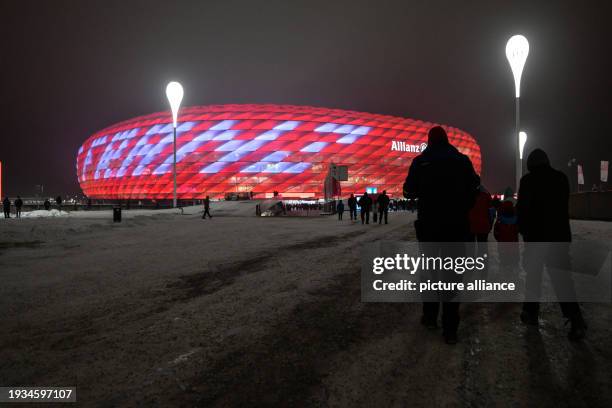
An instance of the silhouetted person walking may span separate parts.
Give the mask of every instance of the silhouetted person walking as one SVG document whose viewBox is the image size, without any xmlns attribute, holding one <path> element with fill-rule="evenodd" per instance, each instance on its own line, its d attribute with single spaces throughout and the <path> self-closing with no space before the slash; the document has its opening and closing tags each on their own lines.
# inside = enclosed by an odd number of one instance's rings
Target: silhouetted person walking
<svg viewBox="0 0 612 408">
<path fill-rule="evenodd" d="M 479 185 L 477 190 L 474 204 L 469 213 L 470 233 L 469 242 L 488 242 L 488 236 L 492 228 L 494 219 L 494 211 L 490 194 L 483 185 Z"/>
<path fill-rule="evenodd" d="M 63 201 L 61 196 L 58 195 L 55 200 L 58 207 L 58 209 L 61 213 L 62 207 L 62 201 Z"/>
<path fill-rule="evenodd" d="M 468 213 L 474 202 L 478 181 L 470 159 L 450 144 L 446 133 L 442 127 L 437 126 L 430 129 L 428 136 L 428 147 L 412 161 L 403 189 L 405 198 L 418 199 L 417 204 L 418 217 L 415 226 L 417 237 L 421 244 L 426 256 L 466 256 L 454 248 L 450 251 L 437 243 L 452 242 L 465 242 L 469 234 L 469 226 Z M 452 344 L 457 343 L 457 331 L 459 323 L 459 302 L 444 301 L 442 305 L 442 316 L 443 334 L 447 343 Z M 429 328 L 436 328 L 439 309 L 439 301 L 424 301 L 423 308 L 422 324 Z M 451 300 L 453 294 L 446 293 L 445 300 Z M 453 272 L 450 279 L 458 279 L 458 275 Z"/>
<path fill-rule="evenodd" d="M 4 217 L 6 218 L 10 218 L 10 211 L 11 203 L 9 197 L 5 197 L 3 201 L 3 205 Z"/>
<path fill-rule="evenodd" d="M 519 230 L 525 242 L 524 264 L 527 275 L 526 284 L 528 292 L 541 284 L 542 272 L 546 265 L 551 282 L 558 296 L 560 291 L 573 293 L 573 282 L 569 273 L 570 266 L 569 247 L 571 236 L 568 205 L 569 201 L 569 183 L 565 174 L 552 168 L 548 157 L 542 149 L 536 149 L 528 156 L 527 163 L 528 173 L 521 178 L 517 206 Z M 579 305 L 576 301 L 565 302 L 561 301 L 560 305 L 563 315 L 572 323 L 568 337 L 572 340 L 580 340 L 585 336 L 586 328 Z M 525 302 L 520 318 L 525 324 L 538 325 L 539 302 Z M 541 244 L 529 244 L 537 242 Z"/>
<path fill-rule="evenodd" d="M 356 221 L 357 219 L 357 201 L 353 194 L 351 194 L 348 200 L 348 204 L 350 215 L 350 219 Z"/>
<path fill-rule="evenodd" d="M 369 196 L 367 192 L 364 192 L 364 195 L 359 199 L 358 203 L 361 208 L 361 220 L 362 224 L 369 224 L 369 220 L 370 212 L 372 205 L 372 200 Z"/>
<path fill-rule="evenodd" d="M 208 218 L 212 218 L 211 214 L 210 213 L 210 200 L 209 196 L 205 196 L 207 197 L 203 200 L 204 208 L 204 212 L 202 216 L 202 219 L 205 219 L 207 214 L 210 217 Z"/>
<path fill-rule="evenodd" d="M 49 199 L 45 199 L 44 203 L 43 205 L 45 210 L 48 211 L 49 211 L 51 207 L 51 203 L 50 203 Z"/>
<path fill-rule="evenodd" d="M 388 225 L 388 217 L 389 205 L 390 201 L 389 197 L 386 193 L 386 190 L 383 190 L 382 194 L 379 195 L 377 201 L 378 205 L 379 219 L 379 224 L 383 223 L 382 222 L 383 216 L 384 214 L 384 223 Z"/>
<path fill-rule="evenodd" d="M 16 218 L 20 218 L 21 216 L 21 211 L 23 204 L 23 200 L 19 197 L 21 196 L 17 196 L 17 198 L 14 203 L 16 211 Z"/>
<path fill-rule="evenodd" d="M 338 216 L 338 220 L 342 220 L 344 211 L 344 205 L 342 200 L 339 200 L 339 201 L 336 208 Z"/>
</svg>

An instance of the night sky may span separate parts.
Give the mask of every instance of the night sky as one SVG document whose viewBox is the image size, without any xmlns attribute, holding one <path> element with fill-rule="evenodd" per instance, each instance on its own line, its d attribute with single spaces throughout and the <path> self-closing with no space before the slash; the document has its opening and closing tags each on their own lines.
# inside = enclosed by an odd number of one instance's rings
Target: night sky
<svg viewBox="0 0 612 408">
<path fill-rule="evenodd" d="M 521 32 L 530 41 L 530 53 L 523 75 L 521 105 L 522 127 L 530 136 L 526 149 L 544 147 L 556 167 L 567 170 L 567 161 L 574 156 L 585 166 L 587 188 L 599 178 L 599 160 L 612 160 L 611 91 L 611 30 L 606 2 L 514 1 L 348 1 L 155 1 L 40 1 L 0 0 L 0 70 L 2 130 L 0 154 L 4 172 L 4 191 L 10 195 L 33 196 L 36 184 L 43 184 L 48 195 L 80 193 L 75 172 L 76 150 L 89 135 L 111 124 L 143 114 L 168 109 L 164 91 L 168 80 L 180 80 L 186 93 L 183 105 L 242 103 L 269 103 L 309 105 L 402 116 L 454 125 L 471 133 L 483 148 L 483 181 L 493 191 L 513 184 L 514 83 L 504 50 L 507 38 Z"/>
</svg>

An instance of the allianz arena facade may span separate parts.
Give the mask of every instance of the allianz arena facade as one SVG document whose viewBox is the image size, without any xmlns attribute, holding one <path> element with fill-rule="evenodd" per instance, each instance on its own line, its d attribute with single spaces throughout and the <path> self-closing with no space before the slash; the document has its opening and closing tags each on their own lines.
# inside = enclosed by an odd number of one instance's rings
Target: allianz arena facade
<svg viewBox="0 0 612 408">
<path fill-rule="evenodd" d="M 385 189 L 393 197 L 400 197 L 410 163 L 426 145 L 428 129 L 437 124 L 404 118 L 334 109 L 281 105 L 216 105 L 187 107 L 180 110 L 177 128 L 177 195 L 179 199 L 198 199 L 205 196 L 220 197 L 230 193 L 252 194 L 256 197 L 271 197 L 275 191 L 285 198 L 319 198 L 323 196 L 324 183 L 331 163 L 348 166 L 348 181 L 341 181 L 341 194 L 344 198 L 351 193 L 361 194 L 368 189 L 380 192 Z M 78 150 L 76 169 L 78 180 L 86 197 L 97 199 L 173 199 L 173 134 L 172 119 L 169 112 L 159 112 L 125 121 L 106 128 L 89 137 Z M 458 128 L 444 126 L 452 144 L 471 159 L 476 171 L 480 174 L 481 164 L 480 148 L 473 137 Z"/>
</svg>

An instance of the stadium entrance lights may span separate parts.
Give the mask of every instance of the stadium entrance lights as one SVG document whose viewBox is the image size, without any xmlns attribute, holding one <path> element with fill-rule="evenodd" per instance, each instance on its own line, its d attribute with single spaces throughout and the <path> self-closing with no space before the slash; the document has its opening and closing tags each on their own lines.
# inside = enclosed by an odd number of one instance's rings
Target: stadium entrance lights
<svg viewBox="0 0 612 408">
<path fill-rule="evenodd" d="M 515 164 L 516 168 L 516 192 L 518 190 L 520 179 L 522 175 L 521 158 L 522 155 L 521 138 L 519 130 L 520 122 L 520 111 L 519 107 L 520 91 L 520 83 L 523 70 L 529 51 L 529 44 L 526 38 L 521 35 L 513 35 L 508 41 L 506 45 L 506 56 L 508 60 L 514 77 L 515 85 L 516 129 L 515 127 L 516 146 L 516 160 Z"/>
<path fill-rule="evenodd" d="M 166 90 L 166 95 L 170 104 L 173 122 L 173 208 L 177 208 L 177 184 L 176 161 L 176 147 L 177 141 L 176 134 L 178 114 L 180 106 L 184 93 L 183 88 L 180 83 L 173 81 L 168 83 Z"/>
</svg>

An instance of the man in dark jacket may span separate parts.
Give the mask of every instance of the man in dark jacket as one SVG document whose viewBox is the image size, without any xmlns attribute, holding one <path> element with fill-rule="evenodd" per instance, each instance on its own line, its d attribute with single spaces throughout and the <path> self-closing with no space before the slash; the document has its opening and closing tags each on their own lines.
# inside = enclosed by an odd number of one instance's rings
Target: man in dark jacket
<svg viewBox="0 0 612 408">
<path fill-rule="evenodd" d="M 565 174 L 552 168 L 546 152 L 536 148 L 528 157 L 527 162 L 528 173 L 521 179 L 518 197 L 517 208 L 519 230 L 525 242 L 524 263 L 527 274 L 527 291 L 540 286 L 544 265 L 546 265 L 552 283 L 559 297 L 561 291 L 572 294 L 574 289 L 570 274 L 569 244 L 571 240 L 568 205 L 569 199 L 569 183 Z M 572 340 L 580 340 L 585 336 L 586 328 L 579 305 L 576 301 L 560 302 L 562 313 L 572 323 L 568 337 Z M 538 325 L 539 302 L 525 302 L 520 318 L 525 324 Z"/>
<path fill-rule="evenodd" d="M 342 200 L 339 200 L 337 204 L 336 209 L 338 216 L 338 220 L 342 220 L 343 215 L 344 211 L 344 205 Z"/>
<path fill-rule="evenodd" d="M 11 203 L 9 198 L 8 196 L 4 198 L 3 203 L 3 207 L 4 217 L 6 218 L 10 218 L 10 211 Z"/>
<path fill-rule="evenodd" d="M 209 196 L 205 196 L 207 197 L 203 200 L 204 208 L 204 212 L 202 216 L 202 219 L 206 219 L 206 215 L 208 215 L 210 219 L 212 217 L 210 213 L 210 200 Z"/>
<path fill-rule="evenodd" d="M 357 201 L 353 194 L 351 194 L 348 200 L 348 204 L 350 215 L 350 219 L 356 221 L 357 219 Z"/>
<path fill-rule="evenodd" d="M 428 256 L 465 256 L 455 252 L 457 248 L 452 249 L 453 253 L 447 253 L 448 249 L 432 243 L 457 242 L 466 242 L 469 232 L 468 212 L 473 205 L 478 185 L 478 179 L 469 158 L 450 144 L 445 130 L 438 125 L 430 129 L 428 136 L 428 147 L 413 160 L 403 187 L 404 196 L 409 199 L 418 199 L 417 209 L 418 215 L 415 225 L 417 238 L 422 244 Z M 459 302 L 444 301 L 442 307 L 443 334 L 447 343 L 454 345 L 457 341 L 457 332 L 459 321 Z M 423 315 L 420 323 L 431 329 L 436 328 L 439 309 L 439 301 L 423 302 Z M 446 296 L 445 299 L 451 300 L 452 296 Z M 456 279 L 457 275 L 447 278 Z"/>
<path fill-rule="evenodd" d="M 23 205 L 23 200 L 19 197 L 21 196 L 17 196 L 17 200 L 16 198 L 14 205 L 15 203 L 16 214 L 16 218 L 20 218 L 21 216 L 21 209 Z"/>
<path fill-rule="evenodd" d="M 382 222 L 383 214 L 384 216 L 384 220 L 385 224 L 388 224 L 388 218 L 389 204 L 390 200 L 388 195 L 386 194 L 386 190 L 383 190 L 382 194 L 379 195 L 377 201 L 378 205 L 379 219 L 379 224 L 383 223 Z"/>
<path fill-rule="evenodd" d="M 369 224 L 369 218 L 372 205 L 372 200 L 369 196 L 367 192 L 364 192 L 364 195 L 360 198 L 358 203 L 361 208 L 361 218 L 362 224 Z"/>
</svg>

